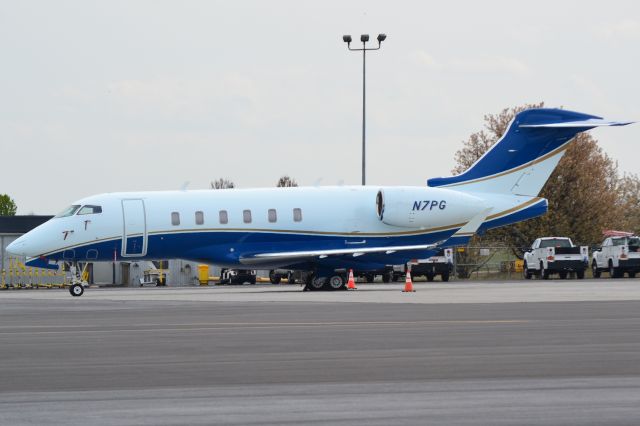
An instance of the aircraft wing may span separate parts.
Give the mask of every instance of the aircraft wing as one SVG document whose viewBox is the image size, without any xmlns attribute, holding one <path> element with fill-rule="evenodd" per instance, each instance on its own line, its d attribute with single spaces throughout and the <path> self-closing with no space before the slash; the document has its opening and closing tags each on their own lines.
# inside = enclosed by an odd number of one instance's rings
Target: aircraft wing
<svg viewBox="0 0 640 426">
<path fill-rule="evenodd" d="M 391 254 L 404 251 L 418 251 L 435 249 L 444 244 L 451 245 L 461 245 L 466 244 L 482 224 L 493 208 L 489 207 L 481 211 L 449 238 L 432 244 L 393 246 L 350 248 L 320 250 L 298 251 L 279 252 L 256 254 L 250 257 L 245 257 L 240 259 L 241 263 L 248 265 L 257 265 L 261 263 L 267 263 L 275 261 L 300 261 L 306 259 L 311 260 L 322 259 L 332 256 L 348 256 L 357 257 L 369 254 Z"/>
<path fill-rule="evenodd" d="M 240 260 L 242 264 L 251 265 L 275 261 L 288 260 L 297 261 L 305 259 L 323 259 L 332 256 L 349 256 L 356 257 L 368 254 L 379 254 L 377 253 L 392 254 L 401 251 L 424 250 L 434 249 L 444 242 L 444 240 L 431 244 L 396 246 L 368 247 L 320 250 L 298 251 L 280 252 L 257 254 L 251 257 L 245 257 Z"/>
</svg>

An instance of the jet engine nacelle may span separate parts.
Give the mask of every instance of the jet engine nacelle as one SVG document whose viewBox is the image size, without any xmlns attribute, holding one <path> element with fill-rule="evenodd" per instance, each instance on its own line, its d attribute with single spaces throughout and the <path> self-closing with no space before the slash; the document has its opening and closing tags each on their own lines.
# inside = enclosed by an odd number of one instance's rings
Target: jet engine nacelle
<svg viewBox="0 0 640 426">
<path fill-rule="evenodd" d="M 378 218 L 387 225 L 411 228 L 420 228 L 427 229 L 454 224 L 462 226 L 486 207 L 486 203 L 480 198 L 464 193 L 442 188 L 396 187 L 379 189 L 376 198 L 376 206 Z"/>
</svg>

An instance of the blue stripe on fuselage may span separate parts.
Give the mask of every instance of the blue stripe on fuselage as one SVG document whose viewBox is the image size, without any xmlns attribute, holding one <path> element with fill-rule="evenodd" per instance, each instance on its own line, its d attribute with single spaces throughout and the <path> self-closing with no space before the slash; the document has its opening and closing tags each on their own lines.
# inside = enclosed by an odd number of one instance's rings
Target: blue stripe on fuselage
<svg viewBox="0 0 640 426">
<path fill-rule="evenodd" d="M 162 259 L 179 258 L 210 263 L 243 266 L 239 261 L 241 257 L 261 253 L 319 250 L 344 248 L 392 246 L 422 244 L 429 244 L 444 240 L 443 248 L 468 244 L 469 237 L 451 237 L 456 229 L 425 234 L 396 237 L 365 237 L 359 238 L 328 235 L 311 235 L 240 231 L 236 232 L 194 232 L 153 234 L 148 237 L 148 248 L 147 255 L 143 257 L 121 257 L 122 239 L 117 239 L 88 244 L 48 255 L 47 258 L 53 260 L 110 261 L 114 259 L 114 250 L 118 261 L 132 261 L 146 259 Z M 353 265 L 362 269 L 364 265 L 402 264 L 408 259 L 428 257 L 430 251 L 423 251 L 369 254 L 357 257 L 343 256 L 315 260 L 316 263 L 339 263 L 346 267 Z M 547 201 L 543 200 L 522 210 L 486 222 L 480 227 L 479 232 L 539 216 L 547 212 Z M 346 244 L 345 241 L 358 242 L 366 239 L 366 244 L 354 245 Z"/>
</svg>

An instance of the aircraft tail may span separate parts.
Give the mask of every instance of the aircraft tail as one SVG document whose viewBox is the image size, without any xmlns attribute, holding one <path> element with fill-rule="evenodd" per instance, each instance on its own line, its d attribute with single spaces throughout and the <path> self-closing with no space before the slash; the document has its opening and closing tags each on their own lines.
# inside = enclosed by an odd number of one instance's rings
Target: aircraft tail
<svg viewBox="0 0 640 426">
<path fill-rule="evenodd" d="M 469 168 L 458 176 L 434 178 L 428 180 L 427 185 L 433 187 L 448 187 L 467 192 L 495 193 L 536 197 L 539 193 L 560 160 L 574 136 L 581 132 L 600 126 L 622 126 L 633 122 L 616 122 L 603 120 L 601 117 L 559 109 L 540 108 L 526 110 L 517 114 L 509 125 L 503 137 Z"/>
</svg>

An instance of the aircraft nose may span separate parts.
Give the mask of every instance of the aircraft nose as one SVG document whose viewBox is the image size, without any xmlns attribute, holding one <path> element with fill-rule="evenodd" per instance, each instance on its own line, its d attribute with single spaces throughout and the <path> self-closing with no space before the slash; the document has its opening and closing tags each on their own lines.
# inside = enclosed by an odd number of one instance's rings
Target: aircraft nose
<svg viewBox="0 0 640 426">
<path fill-rule="evenodd" d="M 6 248 L 7 252 L 14 255 L 24 255 L 24 249 L 26 244 L 23 238 L 19 236 L 19 238 L 9 244 Z"/>
</svg>

